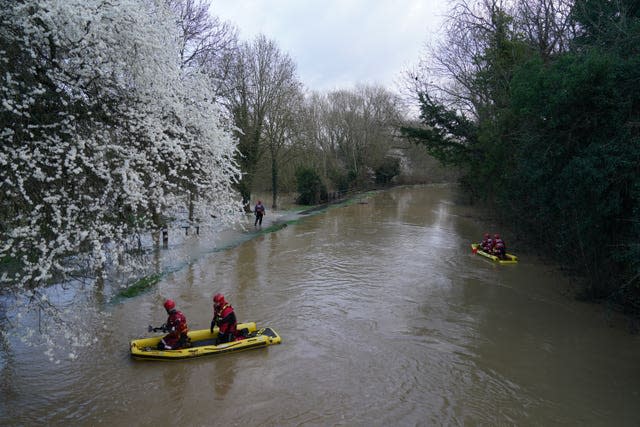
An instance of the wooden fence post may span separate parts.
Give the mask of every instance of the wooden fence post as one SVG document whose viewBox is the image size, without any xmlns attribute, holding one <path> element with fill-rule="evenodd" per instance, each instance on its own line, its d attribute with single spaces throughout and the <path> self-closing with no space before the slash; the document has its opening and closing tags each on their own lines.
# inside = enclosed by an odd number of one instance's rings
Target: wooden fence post
<svg viewBox="0 0 640 427">
<path fill-rule="evenodd" d="M 168 230 L 166 226 L 163 226 L 162 230 L 162 234 L 163 248 L 167 249 L 168 247 L 169 238 L 168 235 Z"/>
</svg>

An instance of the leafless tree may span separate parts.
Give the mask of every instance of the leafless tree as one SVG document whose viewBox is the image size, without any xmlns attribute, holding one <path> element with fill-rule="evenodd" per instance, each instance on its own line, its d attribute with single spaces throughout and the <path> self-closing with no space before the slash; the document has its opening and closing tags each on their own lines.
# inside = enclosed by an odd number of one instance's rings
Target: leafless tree
<svg viewBox="0 0 640 427">
<path fill-rule="evenodd" d="M 492 12 L 505 6 L 503 0 L 483 0 L 476 2 L 461 0 L 454 5 L 448 15 L 443 28 L 442 38 L 429 47 L 418 65 L 405 73 L 405 91 L 417 99 L 417 94 L 428 93 L 442 103 L 476 118 L 479 106 L 487 102 L 490 95 L 476 85 L 475 76 L 482 70 L 485 64 L 478 60 L 487 47 L 487 36 L 496 30 L 496 23 L 491 20 Z"/>
<path fill-rule="evenodd" d="M 453 6 L 449 13 L 444 26 L 442 38 L 437 42 L 428 48 L 417 66 L 405 72 L 404 80 L 404 93 L 415 100 L 417 94 L 426 93 L 434 99 L 475 119 L 495 100 L 488 85 L 477 84 L 477 76 L 492 71 L 497 78 L 496 71 L 488 69 L 492 64 L 482 58 L 495 42 L 496 37 L 507 31 L 510 38 L 519 40 L 533 52 L 537 52 L 544 59 L 565 50 L 573 32 L 568 18 L 573 0 L 523 0 L 519 1 L 501 0 L 458 0 Z M 502 78 L 506 81 L 510 76 L 507 72 Z"/>
<path fill-rule="evenodd" d="M 230 24 L 222 21 L 216 16 L 209 13 L 210 2 L 203 0 L 166 0 L 169 7 L 177 15 L 179 28 L 181 29 L 180 51 L 183 67 L 190 67 L 204 64 L 219 56 L 221 52 L 227 51 L 234 48 L 237 42 L 237 30 Z"/>
<path fill-rule="evenodd" d="M 380 163 L 389 150 L 394 139 L 393 129 L 399 119 L 400 113 L 397 96 L 381 87 L 375 86 L 360 86 L 351 90 L 338 90 L 325 94 L 313 93 L 307 97 L 305 112 L 305 135 L 308 140 L 313 141 L 318 157 L 315 163 L 321 165 L 321 171 L 325 179 L 335 175 L 349 176 L 353 185 L 366 185 L 370 179 L 372 170 Z"/>
<path fill-rule="evenodd" d="M 231 60 L 231 72 L 225 82 L 228 106 L 233 115 L 239 141 L 239 147 L 241 154 L 239 161 L 243 171 L 243 177 L 238 187 L 243 197 L 243 201 L 248 209 L 256 166 L 268 146 L 265 141 L 266 126 L 273 130 L 277 127 L 286 127 L 279 120 L 291 121 L 285 107 L 291 108 L 297 104 L 289 102 L 296 99 L 301 85 L 297 77 L 295 64 L 287 54 L 282 52 L 274 41 L 268 39 L 263 35 L 259 35 L 251 42 L 241 44 L 236 55 Z M 273 135 L 272 141 L 274 149 L 285 142 Z"/>
<path fill-rule="evenodd" d="M 270 159 L 271 170 L 272 208 L 277 209 L 279 186 L 280 163 L 287 161 L 289 156 L 294 153 L 294 149 L 301 141 L 300 115 L 302 111 L 304 99 L 300 83 L 294 79 L 287 78 L 282 74 L 283 79 L 277 83 L 281 88 L 277 97 L 272 100 L 272 105 L 265 117 L 264 142 Z"/>
<path fill-rule="evenodd" d="M 553 55 L 565 51 L 574 32 L 570 22 L 570 11 L 573 4 L 573 0 L 519 0 L 516 7 L 516 25 L 525 37 L 526 42 L 537 50 L 540 56 L 546 61 Z"/>
<path fill-rule="evenodd" d="M 223 81 L 229 77 L 231 58 L 236 55 L 238 43 L 238 31 L 232 24 L 222 21 L 210 11 L 211 3 L 206 0 L 166 0 L 171 10 L 175 13 L 180 31 L 180 38 L 179 43 L 182 67 L 187 70 L 205 71 L 211 78 L 211 82 L 217 95 L 222 95 Z"/>
</svg>

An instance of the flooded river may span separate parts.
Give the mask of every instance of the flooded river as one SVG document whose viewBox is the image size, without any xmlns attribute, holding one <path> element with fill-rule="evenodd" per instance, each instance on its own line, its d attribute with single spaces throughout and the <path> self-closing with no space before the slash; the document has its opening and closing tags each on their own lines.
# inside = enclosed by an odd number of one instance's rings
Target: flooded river
<svg viewBox="0 0 640 427">
<path fill-rule="evenodd" d="M 364 426 L 503 425 L 536 426 L 640 426 L 640 336 L 629 334 L 623 326 L 609 326 L 602 307 L 573 301 L 561 294 L 568 282 L 555 268 L 527 253 L 526 248 L 510 247 L 520 258 L 520 264 L 498 266 L 471 253 L 469 243 L 480 238 L 486 228 L 469 214 L 469 207 L 456 204 L 455 186 L 421 186 L 374 193 L 359 202 L 309 215 L 274 233 L 254 233 L 252 223 L 243 234 L 243 243 L 216 252 L 183 246 L 192 258 L 166 276 L 151 290 L 141 295 L 110 305 L 112 330 L 101 332 L 94 352 L 83 351 L 77 360 L 52 364 L 42 355 L 10 350 L 2 367 L 0 425 L 115 425 Z M 193 329 L 209 327 L 212 294 L 222 291 L 236 308 L 239 319 L 274 328 L 282 335 L 283 344 L 241 353 L 177 362 L 138 361 L 129 359 L 128 341 L 146 335 L 146 325 L 164 323 L 163 298 L 174 298 Z M 263 228 L 278 215 L 268 211 Z"/>
</svg>

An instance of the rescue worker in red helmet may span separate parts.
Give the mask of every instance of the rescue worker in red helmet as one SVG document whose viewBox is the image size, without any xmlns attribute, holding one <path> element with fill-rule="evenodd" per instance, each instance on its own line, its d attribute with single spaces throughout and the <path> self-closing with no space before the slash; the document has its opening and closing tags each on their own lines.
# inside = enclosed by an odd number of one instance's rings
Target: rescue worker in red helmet
<svg viewBox="0 0 640 427">
<path fill-rule="evenodd" d="M 506 248 L 503 242 L 499 241 L 494 247 L 493 252 L 494 255 L 501 259 L 506 259 Z"/>
<path fill-rule="evenodd" d="M 230 342 L 244 337 L 237 331 L 237 319 L 233 308 L 225 299 L 221 293 L 216 293 L 213 297 L 213 306 L 214 312 L 210 327 L 210 332 L 213 333 L 214 327 L 218 326 L 219 330 L 216 345 L 222 343 Z"/>
<path fill-rule="evenodd" d="M 483 238 L 483 239 L 480 244 L 480 249 L 481 249 L 486 252 L 490 246 L 491 242 L 490 234 L 488 233 L 484 233 Z"/>
<path fill-rule="evenodd" d="M 501 238 L 499 234 L 495 234 L 494 237 L 494 245 L 492 249 L 492 254 L 499 257 L 501 259 L 505 259 L 506 257 L 506 245 L 502 239 Z"/>
<path fill-rule="evenodd" d="M 175 308 L 175 303 L 172 299 L 167 299 L 164 304 L 164 307 L 167 312 L 168 316 L 167 322 L 163 326 L 164 329 L 169 332 L 160 342 L 158 345 L 158 350 L 168 350 L 185 348 L 189 346 L 188 329 L 187 320 L 183 313 Z"/>
</svg>

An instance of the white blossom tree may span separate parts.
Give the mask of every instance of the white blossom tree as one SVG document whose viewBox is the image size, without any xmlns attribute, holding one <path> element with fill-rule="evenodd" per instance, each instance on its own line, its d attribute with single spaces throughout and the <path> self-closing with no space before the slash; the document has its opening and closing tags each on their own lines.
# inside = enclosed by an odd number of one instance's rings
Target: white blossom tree
<svg viewBox="0 0 640 427">
<path fill-rule="evenodd" d="M 52 299 L 51 288 L 60 286 L 77 300 L 104 271 L 133 266 L 133 260 L 124 249 L 131 236 L 156 230 L 164 214 L 176 209 L 190 191 L 199 195 L 195 209 L 203 219 L 215 215 L 218 221 L 234 222 L 242 207 L 232 187 L 240 176 L 235 160 L 236 143 L 223 118 L 223 110 L 214 102 L 214 95 L 202 73 L 183 73 L 178 20 L 162 0 L 21 0 L 0 3 L 0 279 L 1 303 L 12 307 L 3 321 L 2 333 L 18 328 L 24 313 L 35 310 L 48 317 L 49 325 L 63 324 L 67 340 L 79 345 L 89 342 L 82 320 L 69 315 L 62 298 Z M 50 329 L 43 334 L 51 345 Z"/>
</svg>

